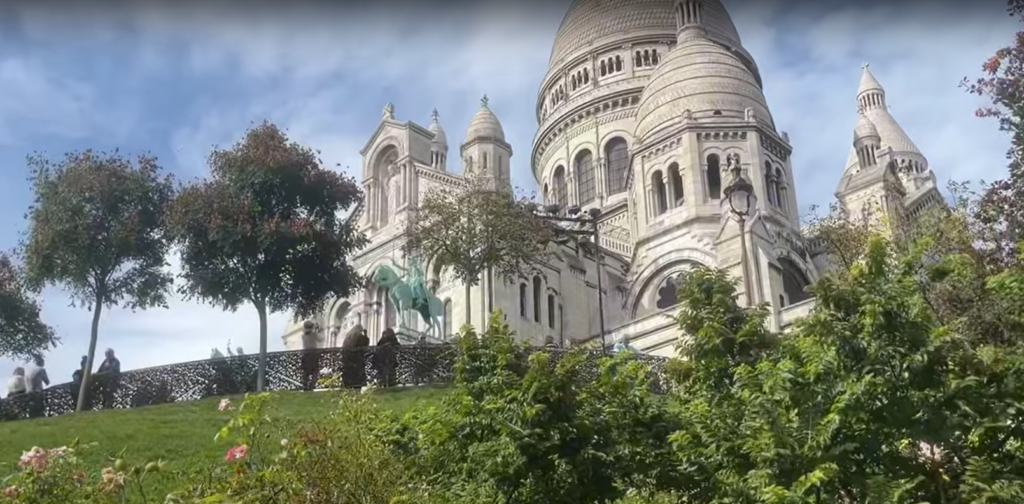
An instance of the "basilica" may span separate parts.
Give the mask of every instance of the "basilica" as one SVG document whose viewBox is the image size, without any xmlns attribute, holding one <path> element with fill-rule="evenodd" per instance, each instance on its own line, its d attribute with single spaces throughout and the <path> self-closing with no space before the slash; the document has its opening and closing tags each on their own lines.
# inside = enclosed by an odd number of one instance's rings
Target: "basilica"
<svg viewBox="0 0 1024 504">
<path fill-rule="evenodd" d="M 763 93 L 762 76 L 720 0 L 574 0 L 560 26 L 535 106 L 538 128 L 528 156 L 544 202 L 579 216 L 597 208 L 601 262 L 566 248 L 541 267 L 542 272 L 510 282 L 482 279 L 469 293 L 442 268 L 426 262 L 427 285 L 443 305 L 440 321 L 443 336 L 459 331 L 469 308 L 473 325 L 484 326 L 489 308 L 500 309 L 519 337 L 530 342 L 611 344 L 626 338 L 637 351 L 671 356 L 679 333 L 675 325 L 676 279 L 681 272 L 699 265 L 726 269 L 740 279 L 742 302 L 770 304 L 772 329 L 782 330 L 807 313 L 815 300 L 804 290 L 829 264 L 800 224 L 789 137 L 777 129 Z M 374 342 L 385 328 L 406 325 L 403 337 L 414 342 L 427 327 L 415 312 L 398 313 L 385 287 L 372 282 L 373 272 L 382 264 L 401 270 L 409 266 L 401 251 L 406 218 L 430 188 L 460 183 L 463 172 L 482 174 L 507 185 L 513 148 L 485 97 L 451 160 L 448 139 L 436 112 L 427 126 L 398 118 L 390 104 L 361 152 L 364 200 L 353 216 L 371 241 L 352 261 L 371 281 L 347 299 L 333 300 L 319 320 L 322 346 L 338 346 L 350 327 L 362 325 Z M 851 110 L 858 110 L 849 156 L 834 194 L 848 215 L 868 219 L 907 217 L 944 202 L 926 158 L 889 112 L 884 89 L 865 65 L 857 94 L 850 97 Z M 749 207 L 737 211 L 727 196 L 736 173 L 749 182 Z M 302 348 L 301 324 L 296 324 L 283 335 L 288 349 Z"/>
</svg>

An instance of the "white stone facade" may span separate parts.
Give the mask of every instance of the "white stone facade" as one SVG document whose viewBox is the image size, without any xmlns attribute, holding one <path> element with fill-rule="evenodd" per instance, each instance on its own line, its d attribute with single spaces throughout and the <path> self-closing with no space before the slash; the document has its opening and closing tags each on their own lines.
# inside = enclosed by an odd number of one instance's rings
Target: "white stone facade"
<svg viewBox="0 0 1024 504">
<path fill-rule="evenodd" d="M 545 204 L 601 210 L 602 280 L 606 345 L 626 336 L 640 351 L 671 356 L 677 338 L 674 276 L 696 265 L 725 268 L 749 282 L 751 293 L 741 288 L 745 301 L 772 305 L 774 329 L 784 329 L 814 305 L 804 288 L 817 278 L 826 261 L 814 256 L 801 232 L 788 135 L 777 130 L 763 94 L 761 76 L 720 0 L 575 0 L 560 27 L 536 106 L 539 125 L 529 160 Z M 395 119 L 393 106 L 387 107 L 379 127 L 362 151 L 365 204 L 358 218 L 372 242 L 354 261 L 360 272 L 369 273 L 381 262 L 403 263 L 401 245 L 404 215 L 435 184 L 453 183 L 461 176 L 449 172 L 447 140 L 436 115 L 428 128 Z M 867 215 L 869 202 L 912 214 L 942 201 L 927 161 L 885 109 L 884 91 L 866 68 L 856 102 L 861 114 L 850 159 L 836 195 L 853 215 Z M 592 340 L 600 334 L 595 263 L 566 249 L 542 274 L 509 285 L 495 281 L 493 301 L 520 336 L 540 345 L 548 336 L 565 345 L 570 340 Z M 485 99 L 469 127 L 459 155 L 461 170 L 489 174 L 497 184 L 508 184 L 512 149 Z M 341 333 L 360 322 L 374 341 L 394 320 L 382 291 L 371 285 L 346 300 L 335 301 L 323 316 L 326 346 L 340 345 L 340 337 L 329 336 L 335 326 Z M 436 295 L 444 301 L 446 335 L 464 322 L 466 302 L 471 303 L 474 326 L 486 321 L 486 278 L 465 300 L 464 287 L 444 274 L 430 270 Z M 755 198 L 743 235 L 724 195 L 733 163 L 753 185 Z M 284 335 L 288 348 L 301 348 L 298 324 Z M 743 267 L 742 243 L 746 245 L 747 268 Z"/>
</svg>

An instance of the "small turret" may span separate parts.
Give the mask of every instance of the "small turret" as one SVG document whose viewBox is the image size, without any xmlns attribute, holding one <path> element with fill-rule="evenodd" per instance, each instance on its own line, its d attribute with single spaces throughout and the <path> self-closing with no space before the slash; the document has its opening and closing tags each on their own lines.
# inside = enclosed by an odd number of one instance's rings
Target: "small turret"
<svg viewBox="0 0 1024 504">
<path fill-rule="evenodd" d="M 877 151 L 880 147 L 881 139 L 877 128 L 867 117 L 861 109 L 854 131 L 854 139 L 853 146 L 856 151 L 860 169 L 866 169 L 878 165 L 876 155 Z"/>
<path fill-rule="evenodd" d="M 428 130 L 435 134 L 431 142 L 431 164 L 432 168 L 442 171 L 446 171 L 446 166 L 448 146 L 445 132 L 439 122 L 439 113 L 435 107 L 431 115 L 432 120 Z"/>
<path fill-rule="evenodd" d="M 463 175 L 472 174 L 490 179 L 495 183 L 495 187 L 510 187 L 510 180 L 509 165 L 512 154 L 511 146 L 505 141 L 505 135 L 500 122 L 490 109 L 488 99 L 485 94 L 481 100 L 480 108 L 471 121 L 466 134 L 466 138 L 460 149 L 463 162 Z"/>
</svg>

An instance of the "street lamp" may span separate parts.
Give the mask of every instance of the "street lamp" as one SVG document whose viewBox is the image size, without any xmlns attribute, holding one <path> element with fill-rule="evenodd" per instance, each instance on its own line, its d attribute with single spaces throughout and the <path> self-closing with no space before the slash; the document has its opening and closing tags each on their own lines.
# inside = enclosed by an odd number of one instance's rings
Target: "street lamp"
<svg viewBox="0 0 1024 504">
<path fill-rule="evenodd" d="M 561 205 L 547 205 L 542 208 L 543 213 L 537 213 L 536 217 L 543 220 L 557 222 L 565 222 L 586 225 L 590 229 L 569 229 L 559 228 L 555 233 L 561 235 L 554 240 L 561 245 L 566 245 L 575 237 L 591 237 L 593 243 L 596 267 L 599 320 L 599 332 L 602 354 L 606 354 L 602 272 L 603 270 L 603 258 L 600 250 L 599 219 L 601 215 L 601 210 L 597 208 L 592 208 L 585 214 L 581 216 L 581 209 L 577 206 L 573 206 L 566 209 L 567 216 L 560 216 Z"/>
<path fill-rule="evenodd" d="M 725 187 L 723 192 L 728 201 L 732 213 L 736 216 L 740 230 L 741 262 L 744 290 L 748 305 L 753 305 L 753 297 L 749 279 L 746 238 L 746 219 L 750 214 L 756 203 L 756 198 L 752 184 L 743 176 L 738 157 L 729 159 L 729 168 L 732 178 L 729 185 Z"/>
</svg>

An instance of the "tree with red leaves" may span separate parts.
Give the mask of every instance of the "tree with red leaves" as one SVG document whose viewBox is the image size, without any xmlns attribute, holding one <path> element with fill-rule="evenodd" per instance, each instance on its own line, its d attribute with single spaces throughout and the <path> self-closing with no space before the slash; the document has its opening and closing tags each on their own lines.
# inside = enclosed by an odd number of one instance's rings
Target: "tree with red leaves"
<svg viewBox="0 0 1024 504">
<path fill-rule="evenodd" d="M 358 283 L 358 275 L 347 261 L 349 255 L 363 247 L 366 241 L 353 222 L 340 215 L 361 200 L 361 192 L 353 179 L 323 168 L 317 152 L 293 142 L 273 124 L 266 122 L 246 132 L 245 137 L 229 150 L 213 150 L 209 158 L 210 178 L 189 185 L 181 190 L 171 213 L 171 230 L 180 249 L 184 283 L 181 293 L 233 311 L 244 303 L 251 303 L 258 311 L 260 330 L 260 344 L 257 389 L 261 391 L 266 387 L 267 313 L 293 310 L 297 318 L 304 318 L 319 312 L 330 297 L 346 297 Z"/>
<path fill-rule="evenodd" d="M 976 110 L 977 117 L 997 119 L 1001 130 L 1011 134 L 1011 146 L 1007 153 L 1009 176 L 987 186 L 979 202 L 976 217 L 982 233 L 981 239 L 990 250 L 989 258 L 1001 267 L 1009 267 L 1017 264 L 1018 258 L 1017 244 L 1024 239 L 1024 31 L 1018 31 L 1011 45 L 1000 49 L 982 65 L 983 75 L 972 82 L 965 78 L 961 85 L 971 93 L 989 99 L 992 105 Z M 1008 11 L 1011 16 L 1024 17 L 1024 0 L 1008 0 Z"/>
<path fill-rule="evenodd" d="M 28 212 L 29 228 L 22 252 L 25 258 L 25 283 L 34 291 L 50 284 L 63 285 L 71 294 L 73 300 L 93 311 L 90 341 L 76 411 L 83 409 L 93 366 L 102 308 L 122 305 L 134 310 L 166 305 L 166 295 L 173 279 L 165 269 L 169 247 L 164 226 L 167 207 L 173 198 L 174 186 L 170 176 L 162 177 L 155 157 L 143 155 L 138 157 L 135 163 L 117 153 L 107 154 L 87 151 L 67 154 L 62 160 L 54 162 L 38 155 L 27 158 L 36 200 Z"/>
</svg>

